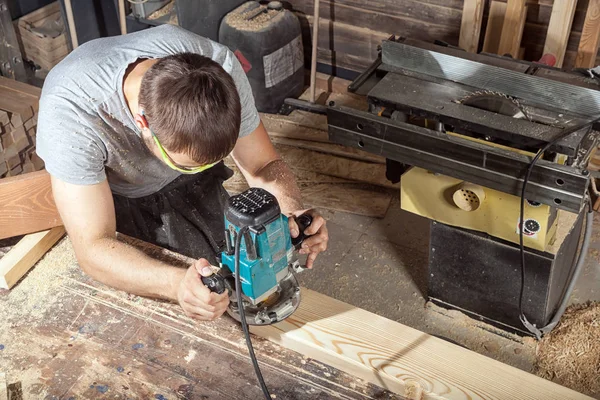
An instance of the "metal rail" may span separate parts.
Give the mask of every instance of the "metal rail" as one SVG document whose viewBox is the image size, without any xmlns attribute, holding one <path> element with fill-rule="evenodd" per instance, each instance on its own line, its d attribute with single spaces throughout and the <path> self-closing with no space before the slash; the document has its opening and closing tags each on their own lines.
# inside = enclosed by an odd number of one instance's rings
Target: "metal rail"
<svg viewBox="0 0 600 400">
<path fill-rule="evenodd" d="M 328 107 L 329 138 L 334 142 L 361 149 L 403 163 L 423 168 L 514 195 L 519 196 L 524 174 L 531 160 L 525 155 L 486 145 L 425 128 L 345 107 Z M 587 171 L 540 160 L 533 169 L 526 191 L 527 199 L 577 213 L 581 210 L 590 175 Z"/>
</svg>

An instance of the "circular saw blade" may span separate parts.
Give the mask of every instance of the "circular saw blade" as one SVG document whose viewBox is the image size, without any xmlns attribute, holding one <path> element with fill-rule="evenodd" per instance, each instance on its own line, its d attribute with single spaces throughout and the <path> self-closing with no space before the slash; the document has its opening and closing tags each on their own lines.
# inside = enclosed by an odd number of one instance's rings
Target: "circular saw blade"
<svg viewBox="0 0 600 400">
<path fill-rule="evenodd" d="M 475 92 L 465 97 L 459 101 L 461 104 L 487 111 L 488 111 L 518 119 L 529 119 L 522 105 L 515 99 L 502 93 L 489 91 L 481 91 L 479 92 Z"/>
</svg>

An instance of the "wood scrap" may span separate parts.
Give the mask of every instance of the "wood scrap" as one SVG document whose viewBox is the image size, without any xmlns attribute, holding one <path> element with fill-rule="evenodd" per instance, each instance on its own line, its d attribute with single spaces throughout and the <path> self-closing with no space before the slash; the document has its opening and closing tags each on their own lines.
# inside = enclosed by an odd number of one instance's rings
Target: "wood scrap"
<svg viewBox="0 0 600 400">
<path fill-rule="evenodd" d="M 556 58 L 555 67 L 562 67 L 565 54 L 577 3 L 577 0 L 562 0 L 560 1 L 555 1 L 552 7 L 552 11 L 543 52 L 543 54 L 553 54 Z"/>
<path fill-rule="evenodd" d="M 501 1 L 494 1 L 491 2 L 484 41 L 483 48 L 483 52 L 495 54 L 498 52 L 499 44 L 506 11 L 506 3 Z"/>
<path fill-rule="evenodd" d="M 333 143 L 314 142 L 312 141 L 290 139 L 276 136 L 271 138 L 272 142 L 277 145 L 281 145 L 319 152 L 361 161 L 366 161 L 374 163 L 383 164 L 386 162 L 384 157 L 380 156 L 357 149 Z"/>
<path fill-rule="evenodd" d="M 387 190 L 364 184 L 359 184 L 349 180 L 295 168 L 291 166 L 304 201 L 305 206 L 313 208 L 347 212 L 360 215 L 383 218 L 387 212 L 392 199 L 392 194 Z M 233 177 L 226 181 L 223 186 L 231 194 L 238 194 L 249 188 L 248 184 L 240 171 L 232 160 L 228 157 L 225 164 L 234 171 Z"/>
<path fill-rule="evenodd" d="M 50 175 L 44 171 L 39 171 L 8 178 L 0 179 L 0 239 L 47 230 L 59 226 L 63 225 L 52 195 Z"/>
<path fill-rule="evenodd" d="M 282 322 L 268 326 L 252 326 L 251 333 L 330 365 L 410 399 L 542 399 L 547 400 L 592 399 L 579 393 L 533 375 L 396 322 L 309 290 L 303 288 L 301 305 L 292 315 Z"/>
<path fill-rule="evenodd" d="M 308 140 L 316 142 L 329 142 L 327 128 L 326 117 L 323 124 L 317 127 L 304 125 L 292 116 L 287 116 L 275 115 L 260 113 L 261 119 L 265 128 L 271 137 L 280 137 L 294 139 Z M 294 116 L 297 115 L 295 111 Z M 314 116 L 317 118 L 321 116 Z"/>
<path fill-rule="evenodd" d="M 527 10 L 526 0 L 508 0 L 498 50 L 498 54 L 503 55 L 508 54 L 517 59 L 526 18 Z"/>
<path fill-rule="evenodd" d="M 65 233 L 65 228 L 61 226 L 45 231 L 27 235 L 16 244 L 5 256 L 0 259 L 0 289 L 11 289 L 41 258 Z"/>
<path fill-rule="evenodd" d="M 479 43 L 481 26 L 483 18 L 483 13 L 485 4 L 483 0 L 465 0 L 463 6 L 460 32 L 459 39 L 459 47 L 471 53 L 477 53 Z"/>
<path fill-rule="evenodd" d="M 600 0 L 589 0 L 584 25 L 579 44 L 575 63 L 575 67 L 580 68 L 593 68 L 596 64 L 596 58 L 600 41 Z"/>
<path fill-rule="evenodd" d="M 400 184 L 393 184 L 387 180 L 385 175 L 386 167 L 384 164 L 372 163 L 344 158 L 283 145 L 276 145 L 277 150 L 287 164 L 294 168 L 307 170 L 323 174 L 389 188 L 398 189 Z"/>
<path fill-rule="evenodd" d="M 377 191 L 369 185 L 347 184 L 313 184 L 300 187 L 305 206 L 312 208 L 320 208 L 351 213 L 370 217 L 383 218 L 386 214 L 392 199 L 392 195 L 388 192 Z"/>
</svg>

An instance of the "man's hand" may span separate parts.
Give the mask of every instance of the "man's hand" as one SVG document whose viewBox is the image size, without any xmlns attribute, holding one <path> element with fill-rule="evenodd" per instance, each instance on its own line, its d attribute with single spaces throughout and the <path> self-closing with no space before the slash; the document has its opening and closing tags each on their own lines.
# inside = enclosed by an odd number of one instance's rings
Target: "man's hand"
<svg viewBox="0 0 600 400">
<path fill-rule="evenodd" d="M 319 253 L 326 251 L 329 238 L 325 219 L 315 210 L 308 210 L 298 211 L 293 213 L 293 217 L 297 217 L 303 214 L 309 214 L 312 218 L 312 224 L 304 231 L 305 235 L 310 236 L 302 243 L 302 247 L 299 252 L 301 254 L 308 254 L 307 262 L 306 264 L 307 268 L 312 268 L 315 260 Z M 300 234 L 298 226 L 294 218 L 289 218 L 289 226 L 291 237 L 296 238 Z"/>
<path fill-rule="evenodd" d="M 199 320 L 214 320 L 221 316 L 226 310 L 229 304 L 229 299 L 227 291 L 221 294 L 213 293 L 202 283 L 200 275 L 207 277 L 213 274 L 210 264 L 206 259 L 199 259 L 188 269 L 179 286 L 178 293 L 178 301 L 187 316 Z"/>
</svg>

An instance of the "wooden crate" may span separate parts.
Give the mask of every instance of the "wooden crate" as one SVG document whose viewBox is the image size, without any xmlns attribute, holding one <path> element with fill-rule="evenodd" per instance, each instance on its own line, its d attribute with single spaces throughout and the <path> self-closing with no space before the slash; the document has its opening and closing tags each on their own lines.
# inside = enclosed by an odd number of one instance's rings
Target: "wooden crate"
<svg viewBox="0 0 600 400">
<path fill-rule="evenodd" d="M 66 31 L 62 19 L 59 3 L 54 2 L 20 18 L 16 24 L 19 38 L 25 58 L 29 59 L 43 68 L 49 70 L 60 61 L 69 53 L 69 49 Z M 58 21 L 63 31 L 60 35 L 54 38 L 47 36 L 41 36 L 33 31 L 33 28 L 38 28 L 52 21 Z"/>
<path fill-rule="evenodd" d="M 39 88 L 6 78 L 0 76 L 0 178 L 17 175 L 23 173 L 36 171 L 44 168 L 43 162 L 35 152 L 38 105 L 41 92 Z"/>
</svg>

